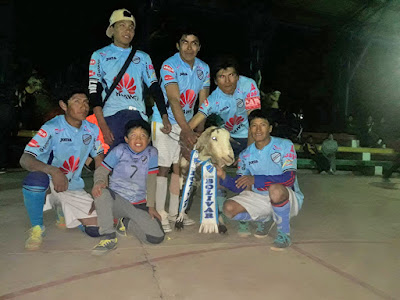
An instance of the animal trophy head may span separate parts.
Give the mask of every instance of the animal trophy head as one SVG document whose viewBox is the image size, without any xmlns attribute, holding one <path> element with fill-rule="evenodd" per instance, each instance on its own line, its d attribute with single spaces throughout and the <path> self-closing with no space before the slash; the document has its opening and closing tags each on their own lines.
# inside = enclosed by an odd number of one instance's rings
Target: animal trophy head
<svg viewBox="0 0 400 300">
<path fill-rule="evenodd" d="M 234 155 L 233 150 L 230 143 L 230 133 L 226 129 L 215 127 L 217 126 L 211 126 L 205 130 L 199 138 L 196 144 L 196 148 L 199 153 L 199 158 L 204 161 L 211 158 L 212 163 L 216 164 L 221 167 L 228 166 L 234 163 Z"/>
</svg>

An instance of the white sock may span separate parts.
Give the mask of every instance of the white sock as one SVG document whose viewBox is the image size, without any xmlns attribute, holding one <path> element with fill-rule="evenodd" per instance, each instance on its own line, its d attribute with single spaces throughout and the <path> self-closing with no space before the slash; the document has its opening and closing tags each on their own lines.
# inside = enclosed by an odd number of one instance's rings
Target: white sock
<svg viewBox="0 0 400 300">
<path fill-rule="evenodd" d="M 159 212 L 165 210 L 165 205 L 167 193 L 167 177 L 157 176 L 157 180 L 156 197 L 156 210 Z"/>
<path fill-rule="evenodd" d="M 178 214 L 179 204 L 179 195 L 175 195 L 170 193 L 169 206 L 169 215 L 172 216 L 176 216 Z"/>
</svg>

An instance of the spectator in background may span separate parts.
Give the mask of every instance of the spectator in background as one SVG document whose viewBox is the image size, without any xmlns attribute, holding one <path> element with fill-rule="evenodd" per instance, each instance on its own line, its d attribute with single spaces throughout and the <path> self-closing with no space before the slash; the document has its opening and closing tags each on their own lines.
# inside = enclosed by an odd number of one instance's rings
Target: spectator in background
<svg viewBox="0 0 400 300">
<path fill-rule="evenodd" d="M 324 140 L 321 146 L 321 151 L 323 155 L 329 162 L 330 167 L 329 169 L 329 173 L 333 175 L 336 171 L 336 153 L 338 149 L 338 144 L 336 140 L 334 138 L 332 133 L 328 134 L 328 138 Z"/>
<path fill-rule="evenodd" d="M 345 128 L 345 132 L 349 134 L 357 135 L 356 128 L 356 126 L 353 115 L 351 113 L 347 118 Z"/>
<path fill-rule="evenodd" d="M 306 157 L 311 159 L 315 162 L 318 173 L 324 172 L 322 171 L 328 172 L 330 168 L 330 165 L 328 159 L 320 153 L 319 153 L 316 145 L 315 145 L 313 141 L 313 137 L 311 135 L 307 137 L 306 141 L 303 145 L 303 150 L 306 155 Z"/>
</svg>

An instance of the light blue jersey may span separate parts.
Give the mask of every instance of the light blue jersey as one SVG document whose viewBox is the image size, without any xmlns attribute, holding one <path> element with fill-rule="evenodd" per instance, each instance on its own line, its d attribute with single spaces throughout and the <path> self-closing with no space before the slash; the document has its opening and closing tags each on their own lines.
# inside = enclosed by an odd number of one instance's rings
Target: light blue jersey
<svg viewBox="0 0 400 300">
<path fill-rule="evenodd" d="M 113 91 L 103 107 L 103 113 L 106 118 L 122 110 L 129 109 L 139 111 L 143 119 L 147 120 L 145 103 L 143 97 L 143 82 L 149 87 L 157 80 L 156 74 L 149 55 L 144 52 L 137 50 L 136 53 L 119 83 Z M 107 46 L 94 52 L 91 57 L 89 69 L 89 92 L 94 93 L 97 91 L 92 89 L 96 89 L 97 81 L 101 83 L 103 88 L 102 97 L 104 99 L 108 90 L 111 86 L 115 78 L 121 69 L 130 53 L 131 48 L 120 48 L 113 44 Z"/>
<path fill-rule="evenodd" d="M 24 152 L 32 155 L 42 162 L 59 168 L 65 175 L 69 181 L 68 190 L 78 190 L 84 188 L 84 182 L 81 176 L 83 166 L 88 156 L 95 157 L 103 151 L 99 138 L 99 128 L 95 125 L 84 120 L 79 129 L 68 124 L 64 115 L 60 115 L 46 122 L 26 146 Z"/>
<path fill-rule="evenodd" d="M 146 203 L 147 185 L 147 178 L 148 174 L 158 173 L 158 152 L 156 148 L 149 146 L 146 149 L 139 153 L 135 153 L 126 143 L 121 143 L 109 152 L 101 165 L 113 172 L 111 173 L 109 187 L 109 188 L 133 204 L 137 204 Z"/>
<path fill-rule="evenodd" d="M 179 53 L 177 53 L 169 58 L 163 63 L 160 71 L 161 85 L 167 109 L 169 119 L 171 124 L 177 124 L 171 108 L 169 105 L 168 99 L 165 87 L 169 84 L 174 83 L 178 84 L 180 95 L 180 103 L 187 122 L 193 117 L 195 102 L 198 97 L 199 92 L 203 89 L 208 89 L 210 86 L 210 73 L 209 66 L 200 59 L 196 58 L 192 69 L 189 64 L 188 64 L 182 60 Z M 163 122 L 158 108 L 154 104 L 153 111 L 152 121 L 159 122 Z"/>
<path fill-rule="evenodd" d="M 199 112 L 203 113 L 207 117 L 213 113 L 221 117 L 225 123 L 225 127 L 230 133 L 233 138 L 247 138 L 249 125 L 248 122 L 248 111 L 261 108 L 260 99 L 260 93 L 254 80 L 241 75 L 237 83 L 237 87 L 233 95 L 229 95 L 224 93 L 217 87 L 199 108 Z"/>
<path fill-rule="evenodd" d="M 237 175 L 280 175 L 287 171 L 297 171 L 297 157 L 293 143 L 289 140 L 275 137 L 271 137 L 271 142 L 261 150 L 257 149 L 254 142 L 240 154 Z M 293 185 L 293 189 L 296 195 L 300 209 L 302 205 L 304 196 L 300 189 L 298 184 L 297 175 Z M 268 188 L 254 188 L 254 184 L 252 188 L 255 193 L 268 195 Z"/>
</svg>

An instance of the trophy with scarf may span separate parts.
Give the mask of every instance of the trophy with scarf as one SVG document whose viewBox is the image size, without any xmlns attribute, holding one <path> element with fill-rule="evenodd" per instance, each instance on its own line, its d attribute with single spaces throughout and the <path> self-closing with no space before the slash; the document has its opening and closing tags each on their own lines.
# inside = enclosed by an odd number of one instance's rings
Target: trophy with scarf
<svg viewBox="0 0 400 300">
<path fill-rule="evenodd" d="M 216 202 L 217 184 L 217 178 L 216 169 L 209 160 L 205 161 L 201 161 L 197 150 L 192 150 L 188 175 L 183 189 L 181 202 L 179 208 L 179 214 L 176 221 L 175 226 L 178 229 L 183 228 L 183 223 L 185 211 L 187 209 L 190 195 L 192 191 L 197 167 L 201 165 L 201 201 L 200 224 L 199 233 L 218 233 L 218 210 Z"/>
</svg>

